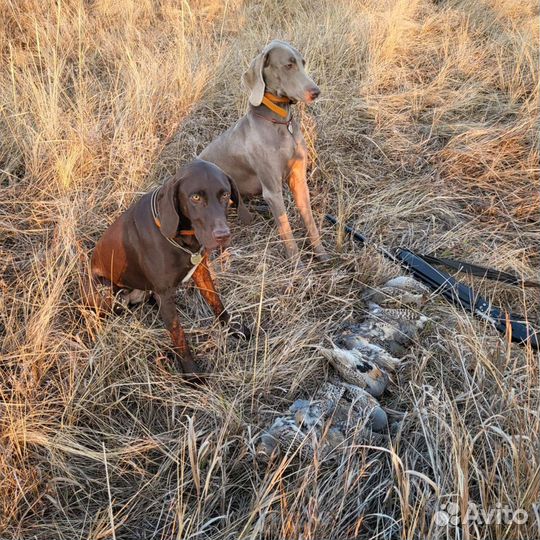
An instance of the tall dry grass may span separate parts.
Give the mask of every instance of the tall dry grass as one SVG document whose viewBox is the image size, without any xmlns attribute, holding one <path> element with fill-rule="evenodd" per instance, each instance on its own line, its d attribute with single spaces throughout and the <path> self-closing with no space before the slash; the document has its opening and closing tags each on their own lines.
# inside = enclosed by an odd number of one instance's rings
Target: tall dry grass
<svg viewBox="0 0 540 540">
<path fill-rule="evenodd" d="M 246 344 L 223 335 L 193 288 L 180 291 L 178 305 L 198 358 L 213 371 L 207 389 L 196 391 L 163 366 L 169 339 L 152 307 L 101 320 L 80 305 L 78 284 L 86 255 L 105 228 L 141 193 L 163 180 L 239 117 L 247 108 L 239 77 L 255 53 L 271 38 L 288 39 L 304 52 L 324 95 L 314 107 L 300 110 L 311 155 L 309 178 L 317 217 L 330 210 L 383 242 L 467 259 L 536 277 L 539 262 L 538 165 L 538 5 L 534 1 L 488 0 L 279 1 L 81 0 L 3 0 L 0 9 L 0 230 L 1 234 L 0 537 L 8 539 L 93 539 L 206 538 L 241 539 L 446 538 L 533 538 L 540 534 L 532 506 L 540 497 L 540 410 L 538 354 L 504 342 L 491 328 L 435 298 L 427 310 L 432 320 L 383 399 L 384 406 L 406 413 L 387 445 L 349 445 L 335 466 L 290 456 L 267 467 L 254 461 L 254 442 L 261 429 L 298 397 L 308 395 L 329 372 L 316 348 L 345 321 L 362 315 L 361 291 L 400 271 L 369 250 L 363 252 L 323 226 L 324 243 L 335 256 L 330 266 L 311 265 L 307 276 L 298 276 L 283 256 L 272 221 L 260 216 L 249 229 L 235 227 L 231 256 L 215 262 L 219 287 L 230 310 L 252 322 L 255 336 Z M 465 509 L 470 501 L 488 510 L 499 506 L 525 509 L 531 516 L 523 525 L 467 523 L 456 529 L 436 526 L 435 511 L 450 501 Z M 479 283 L 478 287 L 497 302 L 538 320 L 538 301 L 532 292 Z M 300 225 L 291 205 L 293 224 Z"/>
</svg>

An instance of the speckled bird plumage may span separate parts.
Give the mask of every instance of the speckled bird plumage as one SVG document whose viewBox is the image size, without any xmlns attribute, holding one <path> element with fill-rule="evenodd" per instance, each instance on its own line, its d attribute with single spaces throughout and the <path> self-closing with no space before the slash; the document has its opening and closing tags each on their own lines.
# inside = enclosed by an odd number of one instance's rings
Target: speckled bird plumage
<svg viewBox="0 0 540 540">
<path fill-rule="evenodd" d="M 266 458 L 272 455 L 296 452 L 304 459 L 313 459 L 316 453 L 320 458 L 333 460 L 341 449 L 347 448 L 350 440 L 358 441 L 358 437 L 383 445 L 388 428 L 388 418 L 386 412 L 377 399 L 386 389 L 390 379 L 389 374 L 399 368 L 403 356 L 428 319 L 420 313 L 419 308 L 423 306 L 429 294 L 429 290 L 411 277 L 400 277 L 390 280 L 378 289 L 370 291 L 365 297 L 369 302 L 366 316 L 361 322 L 345 326 L 335 340 L 339 346 L 331 348 L 318 348 L 322 355 L 332 366 L 336 376 L 319 387 L 312 399 L 298 399 L 294 401 L 285 415 L 276 419 L 270 428 L 261 435 L 257 449 L 257 455 Z"/>
<path fill-rule="evenodd" d="M 405 276 L 399 276 L 388 281 L 380 288 L 370 290 L 365 296 L 366 300 L 370 301 L 385 307 L 399 307 L 403 305 L 412 306 L 419 308 L 423 306 L 427 300 L 430 292 L 428 288 L 413 278 Z"/>
<path fill-rule="evenodd" d="M 392 309 L 384 308 L 374 303 L 370 303 L 367 317 L 361 323 L 349 325 L 343 328 L 338 340 L 348 349 L 359 349 L 369 356 L 367 351 L 371 349 L 366 342 L 384 349 L 394 356 L 402 356 L 410 345 L 417 337 L 418 331 L 422 329 L 428 319 L 416 310 L 408 309 Z M 378 354 L 376 349 L 372 349 L 375 356 Z M 389 365 L 386 360 L 385 365 Z"/>
<path fill-rule="evenodd" d="M 363 356 L 361 352 L 354 349 L 348 350 L 335 347 L 332 349 L 321 348 L 320 351 L 331 363 L 343 380 L 364 389 L 372 395 L 376 397 L 380 396 L 384 391 L 388 382 L 388 374 L 382 370 L 375 364 L 370 362 Z"/>
<path fill-rule="evenodd" d="M 359 433 L 368 433 L 372 429 L 384 431 L 387 425 L 386 415 L 376 399 L 361 388 L 337 380 L 333 382 L 327 382 L 320 387 L 312 400 L 298 399 L 290 406 L 287 415 L 276 418 L 269 429 L 261 434 L 256 448 L 258 458 L 267 460 L 274 454 L 282 456 L 297 452 L 304 459 L 313 459 L 316 450 L 321 458 L 332 458 L 332 451 L 339 447 L 344 448 L 347 437 Z"/>
<path fill-rule="evenodd" d="M 382 369 L 387 370 L 395 370 L 401 364 L 401 360 L 388 352 L 380 346 L 370 341 L 359 334 L 354 333 L 344 337 L 344 333 L 340 339 L 339 342 L 343 344 L 346 349 L 359 351 L 368 361 L 375 364 Z"/>
<path fill-rule="evenodd" d="M 294 417 L 287 416 L 277 418 L 267 432 L 263 433 L 260 439 L 257 449 L 258 455 L 268 457 L 277 449 L 295 452 L 299 450 L 300 454 L 304 457 L 313 458 L 313 449 L 311 444 L 306 439 L 306 434 L 297 424 Z"/>
</svg>

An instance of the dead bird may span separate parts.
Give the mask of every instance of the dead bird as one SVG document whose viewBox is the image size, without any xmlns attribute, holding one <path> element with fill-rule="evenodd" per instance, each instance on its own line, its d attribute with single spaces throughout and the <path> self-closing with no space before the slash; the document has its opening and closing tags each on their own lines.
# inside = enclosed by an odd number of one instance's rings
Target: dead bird
<svg viewBox="0 0 540 540">
<path fill-rule="evenodd" d="M 372 302 L 368 303 L 368 316 L 375 319 L 397 324 L 404 328 L 409 327 L 413 330 L 417 331 L 422 329 L 427 321 L 429 319 L 417 310 L 404 308 L 400 309 L 394 308 L 384 308 L 377 304 Z"/>
<path fill-rule="evenodd" d="M 397 325 L 374 319 L 368 318 L 362 322 L 349 325 L 342 329 L 341 334 L 336 341 L 347 349 L 352 350 L 358 349 L 362 351 L 366 342 L 379 348 L 385 351 L 395 358 L 401 357 L 405 355 L 413 337 L 403 333 Z"/>
<path fill-rule="evenodd" d="M 331 414 L 343 396 L 345 389 L 342 382 L 338 381 L 333 382 L 331 381 L 327 381 L 319 388 L 315 395 L 315 398 L 324 403 L 327 409 L 327 414 Z"/>
<path fill-rule="evenodd" d="M 334 411 L 333 424 L 347 436 L 351 434 L 351 430 L 355 431 L 359 425 L 364 425 L 374 431 L 379 432 L 385 430 L 388 424 L 388 419 L 386 413 L 377 400 L 365 390 L 355 385 L 347 383 L 341 383 L 344 390 L 344 396 Z"/>
<path fill-rule="evenodd" d="M 388 281 L 380 288 L 372 289 L 365 294 L 364 298 L 369 301 L 384 307 L 398 307 L 403 305 L 412 306 L 419 308 L 425 304 L 429 296 L 430 292 L 428 288 L 413 278 L 406 276 L 399 276 Z"/>
<path fill-rule="evenodd" d="M 373 396 L 378 397 L 384 392 L 389 380 L 388 374 L 376 365 L 367 361 L 360 351 L 354 350 L 346 350 L 335 347 L 332 349 L 319 348 L 320 352 L 328 359 L 341 377 L 347 382 L 363 388 Z"/>
<path fill-rule="evenodd" d="M 318 401 L 312 401 L 301 399 L 297 399 L 289 408 L 289 412 L 293 414 L 296 424 L 305 430 L 313 429 L 322 425 L 327 415 L 330 411 L 326 403 L 321 403 Z"/>
<path fill-rule="evenodd" d="M 314 455 L 313 447 L 310 440 L 305 440 L 309 437 L 303 432 L 292 417 L 279 417 L 274 422 L 270 428 L 262 434 L 256 450 L 259 457 L 264 458 L 268 458 L 277 450 L 290 450 L 293 452 L 299 451 L 300 455 L 305 458 L 312 459 Z"/>
<path fill-rule="evenodd" d="M 343 444 L 348 436 L 365 430 L 379 432 L 384 431 L 387 427 L 387 417 L 385 412 L 373 396 L 361 388 L 336 380 L 322 385 L 311 400 L 297 398 L 289 408 L 287 415 L 277 418 L 267 431 L 262 433 L 256 448 L 257 458 L 267 460 L 274 454 L 279 455 L 287 451 L 298 452 L 303 459 L 313 459 L 316 450 L 321 457 L 328 458 L 334 449 Z"/>
<path fill-rule="evenodd" d="M 343 346 L 346 350 L 358 350 L 369 362 L 374 363 L 381 368 L 388 371 L 394 371 L 401 364 L 401 360 L 391 354 L 381 346 L 371 342 L 366 338 L 353 330 L 357 325 L 344 330 L 342 334 L 338 340 L 338 344 Z"/>
<path fill-rule="evenodd" d="M 370 292 L 367 317 L 362 322 L 344 327 L 337 341 L 344 349 L 332 343 L 333 349 L 319 348 L 321 354 L 331 363 L 338 375 L 336 379 L 323 384 L 312 399 L 297 399 L 289 408 L 287 415 L 276 419 L 273 425 L 261 435 L 257 450 L 259 456 L 268 457 L 274 452 L 286 450 L 298 451 L 301 457 L 311 459 L 316 455 L 332 460 L 340 454 L 334 450 L 347 448 L 347 441 L 365 440 L 373 444 L 382 444 L 388 439 L 389 421 L 387 413 L 377 400 L 387 387 L 389 380 L 388 372 L 396 369 L 401 362 L 398 356 L 402 356 L 428 319 L 415 309 L 424 304 L 430 291 L 413 278 L 399 277 L 388 281 L 380 289 Z"/>
<path fill-rule="evenodd" d="M 387 309 L 371 302 L 368 315 L 362 323 L 349 325 L 343 329 L 337 343 L 343 344 L 347 349 L 356 349 L 362 351 L 364 355 L 382 367 L 387 367 L 392 364 L 400 364 L 398 360 L 385 356 L 380 350 L 381 348 L 395 357 L 403 356 L 412 342 L 417 338 L 418 331 L 422 329 L 428 319 L 416 311 L 404 309 Z"/>
<path fill-rule="evenodd" d="M 326 414 L 330 419 L 332 426 L 358 425 L 360 423 L 364 423 L 370 428 L 378 432 L 387 426 L 387 417 L 384 410 L 373 396 L 365 390 L 357 386 L 337 380 L 324 383 L 314 396 L 321 402 L 329 404 Z"/>
<path fill-rule="evenodd" d="M 311 459 L 314 454 L 314 449 L 321 437 L 325 422 L 328 417 L 333 411 L 335 407 L 334 401 L 325 394 L 319 394 L 315 400 L 298 399 L 289 407 L 288 415 L 277 418 L 269 429 L 261 435 L 257 450 L 259 457 L 270 457 L 276 449 L 298 451 L 302 457 Z"/>
<path fill-rule="evenodd" d="M 418 333 L 429 319 L 416 311 L 405 309 L 386 309 L 376 304 L 370 303 L 368 316 L 363 322 L 345 327 L 337 341 L 348 349 L 356 349 L 361 351 L 367 359 L 386 369 L 391 366 L 395 368 L 400 364 L 398 358 L 406 353 L 407 348 L 417 337 Z M 390 353 L 385 355 L 383 351 Z"/>
</svg>

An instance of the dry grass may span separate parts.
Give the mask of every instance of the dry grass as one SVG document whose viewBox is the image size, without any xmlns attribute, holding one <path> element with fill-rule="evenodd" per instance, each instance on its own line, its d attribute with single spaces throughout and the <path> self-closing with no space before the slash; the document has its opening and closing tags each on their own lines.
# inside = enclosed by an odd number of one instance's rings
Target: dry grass
<svg viewBox="0 0 540 540">
<path fill-rule="evenodd" d="M 0 8 L 0 140 L 1 230 L 0 537 L 8 539 L 104 539 L 195 538 L 229 539 L 460 538 L 531 538 L 540 535 L 531 505 L 540 499 L 540 408 L 538 355 L 517 346 L 510 347 L 490 328 L 436 299 L 427 308 L 433 320 L 384 398 L 384 405 L 407 413 L 388 447 L 350 446 L 336 467 L 293 457 L 266 467 L 254 461 L 254 441 L 261 428 L 296 398 L 310 393 L 328 372 L 315 348 L 346 319 L 362 315 L 360 293 L 366 284 L 377 284 L 399 271 L 370 251 L 360 251 L 323 226 L 324 243 L 335 256 L 331 266 L 310 265 L 308 278 L 296 275 L 280 251 L 273 222 L 261 216 L 249 230 L 235 226 L 232 256 L 216 262 L 218 282 L 227 306 L 255 324 L 254 338 L 246 344 L 223 335 L 193 288 L 179 292 L 179 306 L 197 356 L 214 371 L 207 390 L 193 390 L 161 366 L 169 341 L 156 313 L 147 305 L 133 313 L 101 320 L 80 306 L 78 288 L 83 258 L 109 223 L 137 197 L 194 155 L 245 111 L 247 101 L 239 77 L 253 55 L 272 37 L 288 39 L 304 51 L 324 96 L 313 108 L 300 110 L 312 158 L 310 181 L 316 215 L 332 210 L 388 245 L 402 245 L 492 265 L 533 278 L 539 264 L 538 163 L 538 7 L 533 0 L 411 0 L 266 1 L 95 0 L 4 0 Z M 432 519 L 439 505 L 451 501 L 466 509 L 469 500 L 489 510 L 499 505 L 527 509 L 531 517 L 523 526 L 468 524 L 457 530 L 437 527 Z M 501 303 L 537 319 L 540 313 L 534 293 L 480 285 Z"/>
</svg>

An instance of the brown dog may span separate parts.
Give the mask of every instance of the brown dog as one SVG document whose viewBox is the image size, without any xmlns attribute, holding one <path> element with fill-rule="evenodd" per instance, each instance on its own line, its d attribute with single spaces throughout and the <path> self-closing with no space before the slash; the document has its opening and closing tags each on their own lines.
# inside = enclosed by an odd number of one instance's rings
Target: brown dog
<svg viewBox="0 0 540 540">
<path fill-rule="evenodd" d="M 145 195 L 123 213 L 105 232 L 95 247 L 91 261 L 91 279 L 86 289 L 86 302 L 97 308 L 113 308 L 115 297 L 120 296 L 125 303 L 139 303 L 152 294 L 156 298 L 162 318 L 174 342 L 178 367 L 186 373 L 199 373 L 199 369 L 193 358 L 176 311 L 175 293 L 179 285 L 192 278 L 204 298 L 222 323 L 229 323 L 230 317 L 216 291 L 207 266 L 207 251 L 229 245 L 230 231 L 227 222 L 227 210 L 230 199 L 237 205 L 239 218 L 244 221 L 248 215 L 234 182 L 216 165 L 197 159 L 179 170 L 175 176 L 160 188 Z M 101 291 L 97 292 L 97 285 L 101 285 Z"/>
</svg>

